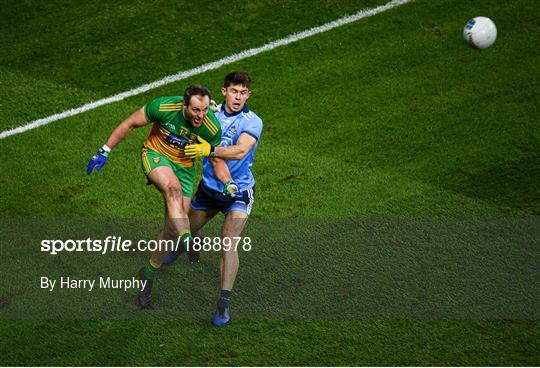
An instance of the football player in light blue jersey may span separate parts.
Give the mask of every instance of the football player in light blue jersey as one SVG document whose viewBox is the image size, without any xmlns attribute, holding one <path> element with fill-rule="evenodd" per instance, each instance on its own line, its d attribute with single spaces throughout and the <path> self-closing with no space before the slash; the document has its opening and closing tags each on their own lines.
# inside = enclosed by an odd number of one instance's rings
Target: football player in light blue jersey
<svg viewBox="0 0 540 368">
<path fill-rule="evenodd" d="M 203 177 L 196 194 L 192 201 L 189 216 L 192 234 L 196 234 L 200 229 L 220 211 L 226 215 L 221 231 L 222 239 L 231 239 L 231 246 L 228 251 L 223 250 L 221 265 L 220 295 L 217 304 L 217 308 L 212 321 L 214 325 L 224 325 L 230 321 L 229 302 L 239 266 L 239 261 L 237 249 L 240 235 L 246 224 L 255 198 L 255 182 L 251 169 L 263 126 L 261 119 L 245 105 L 251 94 L 250 88 L 251 80 L 249 74 L 242 72 L 233 72 L 226 75 L 221 91 L 225 99 L 215 114 L 222 127 L 222 138 L 221 145 L 208 155 L 208 143 L 199 138 L 200 143 L 185 147 L 185 154 L 193 157 L 206 156 L 203 163 Z M 171 264 L 178 256 L 179 252 L 171 252 L 163 264 Z M 191 250 L 188 255 L 192 263 L 198 263 L 199 253 Z"/>
<path fill-rule="evenodd" d="M 262 130 L 262 120 L 245 105 L 241 110 L 235 113 L 228 113 L 226 104 L 222 104 L 219 111 L 215 113 L 222 126 L 222 131 L 225 132 L 222 136 L 221 147 L 236 147 L 239 151 L 235 159 L 230 159 L 226 161 L 228 167 L 232 177 L 239 191 L 242 192 L 252 189 L 255 185 L 255 181 L 250 169 L 253 164 L 254 156 Z M 209 158 L 205 158 L 203 166 L 203 178 L 202 183 L 207 188 L 222 193 L 225 189 L 225 185 L 214 174 L 214 170 Z M 237 205 L 230 209 L 236 208 L 249 214 L 249 211 L 241 205 Z M 215 154 L 218 158 L 222 148 L 218 148 L 218 152 Z"/>
</svg>

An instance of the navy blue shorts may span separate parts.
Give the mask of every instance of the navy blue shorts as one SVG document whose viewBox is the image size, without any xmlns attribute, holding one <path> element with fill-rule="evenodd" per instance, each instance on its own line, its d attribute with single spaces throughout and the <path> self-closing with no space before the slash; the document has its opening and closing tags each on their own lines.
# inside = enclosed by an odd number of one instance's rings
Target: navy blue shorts
<svg viewBox="0 0 540 368">
<path fill-rule="evenodd" d="M 199 184 L 197 191 L 191 202 L 191 209 L 201 211 L 218 210 L 225 214 L 225 215 L 232 211 L 240 211 L 249 215 L 251 211 L 254 200 L 255 192 L 254 188 L 248 189 L 240 193 L 235 197 L 225 196 L 223 193 L 206 188 L 201 181 Z"/>
</svg>

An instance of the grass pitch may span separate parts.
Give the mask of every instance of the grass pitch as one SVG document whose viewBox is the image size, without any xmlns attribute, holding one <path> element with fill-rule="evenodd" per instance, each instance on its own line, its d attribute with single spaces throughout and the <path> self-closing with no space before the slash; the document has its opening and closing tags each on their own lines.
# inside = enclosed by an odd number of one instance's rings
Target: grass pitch
<svg viewBox="0 0 540 368">
<path fill-rule="evenodd" d="M 539 53 L 539 8 L 535 1 L 414 1 L 401 7 L 201 75 L 0 141 L 2 198 L 0 212 L 2 218 L 0 283 L 0 354 L 8 365 L 539 365 L 537 287 L 539 191 Z M 89 257 L 72 253 L 56 257 L 40 254 L 37 240 L 51 233 L 52 226 L 71 220 L 146 221 L 145 237 L 154 237 L 163 211 L 159 193 L 145 186 L 137 154 L 148 130 L 136 130 L 115 150 L 103 171 L 89 177 L 84 173 L 86 162 L 120 120 L 155 96 L 178 94 L 190 83 L 203 82 L 217 95 L 224 74 L 234 69 L 247 69 L 255 78 L 250 105 L 266 124 L 253 167 L 258 186 L 251 233 L 281 221 L 297 224 L 296 233 L 260 239 L 252 253 L 241 255 L 241 268 L 233 298 L 237 318 L 232 325 L 218 330 L 209 324 L 216 291 L 218 255 L 208 255 L 199 271 L 180 265 L 165 272 L 156 291 L 159 303 L 149 316 L 135 312 L 131 294 L 122 292 L 91 305 L 82 294 L 47 295 L 35 287 L 41 275 L 133 274 L 149 255 Z M 266 1 L 235 4 L 140 3 L 60 3 L 11 5 L 2 16 L 0 76 L 4 86 L 1 93 L 2 130 L 157 79 L 331 20 L 383 1 L 305 3 Z M 436 221 L 438 243 L 424 237 L 406 244 L 398 231 L 382 237 L 346 237 L 354 232 L 321 233 L 327 226 L 378 222 L 421 223 Z M 417 305 L 437 312 L 437 297 L 447 295 L 469 303 L 452 311 L 486 310 L 491 301 L 502 309 L 486 315 L 393 316 L 387 304 L 371 317 L 361 314 L 385 294 L 409 307 Z M 469 48 L 460 36 L 466 20 L 479 14 L 491 17 L 497 25 L 500 36 L 492 48 L 481 51 Z M 92 313 L 113 310 L 115 318 L 52 319 L 39 309 L 45 299 L 53 315 L 86 308 Z M 470 239 L 448 231 L 454 223 L 490 224 L 508 224 Z M 346 317 L 316 309 L 333 305 L 328 292 L 354 311 Z M 309 290 L 309 314 L 298 316 L 294 305 Z M 276 314 L 252 313 L 266 303 L 279 309 Z M 426 281 L 443 280 L 447 287 L 421 283 L 422 275 Z M 427 284 L 434 293 L 420 293 Z M 468 294 L 458 294 L 461 285 Z"/>
</svg>

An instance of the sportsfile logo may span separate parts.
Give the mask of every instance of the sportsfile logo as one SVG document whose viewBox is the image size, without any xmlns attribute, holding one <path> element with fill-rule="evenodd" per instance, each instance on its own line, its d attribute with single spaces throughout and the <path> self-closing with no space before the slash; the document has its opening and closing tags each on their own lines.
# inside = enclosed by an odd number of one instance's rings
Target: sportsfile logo
<svg viewBox="0 0 540 368">
<path fill-rule="evenodd" d="M 105 254 L 108 252 L 116 252 L 145 251 L 172 251 L 177 249 L 181 245 L 180 237 L 176 241 L 170 240 L 146 240 L 142 239 L 137 241 L 133 247 L 134 243 L 131 239 L 124 239 L 120 236 L 114 236 L 110 235 L 103 239 L 68 239 L 64 240 L 56 239 L 46 239 L 41 241 L 41 251 L 55 256 L 61 252 L 88 252 Z"/>
<path fill-rule="evenodd" d="M 218 252 L 223 251 L 236 251 L 240 249 L 247 252 L 252 250 L 251 237 L 196 237 L 190 240 L 186 238 L 183 242 L 179 236 L 176 240 L 153 239 L 149 240 L 142 239 L 134 242 L 134 241 L 111 235 L 103 239 L 68 239 L 64 240 L 58 239 L 46 239 L 41 241 L 41 252 L 49 253 L 51 255 L 56 255 L 62 252 L 85 252 L 105 254 L 108 252 L 131 252 L 138 251 L 142 252 L 151 251 L 151 252 L 158 251 L 170 252 L 180 249 L 209 252 L 214 251 Z"/>
</svg>

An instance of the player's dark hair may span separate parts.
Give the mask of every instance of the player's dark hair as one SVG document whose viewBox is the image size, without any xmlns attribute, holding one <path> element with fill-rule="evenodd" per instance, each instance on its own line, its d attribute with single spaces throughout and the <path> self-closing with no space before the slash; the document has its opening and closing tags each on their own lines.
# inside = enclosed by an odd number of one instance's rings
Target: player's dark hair
<svg viewBox="0 0 540 368">
<path fill-rule="evenodd" d="M 208 96 L 210 100 L 211 99 L 211 95 L 209 91 L 205 86 L 199 85 L 191 85 L 185 90 L 183 98 L 184 104 L 186 107 L 189 106 L 191 98 L 196 95 L 199 96 Z"/>
<path fill-rule="evenodd" d="M 224 79 L 224 88 L 226 88 L 232 84 L 237 85 L 241 85 L 249 89 L 252 81 L 250 76 L 247 72 L 235 71 L 226 75 Z"/>
</svg>

